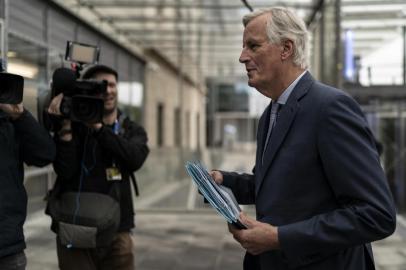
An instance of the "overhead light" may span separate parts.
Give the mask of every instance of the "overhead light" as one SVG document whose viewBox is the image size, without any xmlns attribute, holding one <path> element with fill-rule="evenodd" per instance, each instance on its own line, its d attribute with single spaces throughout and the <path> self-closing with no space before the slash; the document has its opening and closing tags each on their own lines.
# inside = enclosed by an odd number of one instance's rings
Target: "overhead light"
<svg viewBox="0 0 406 270">
<path fill-rule="evenodd" d="M 349 81 L 353 81 L 354 79 L 354 73 L 355 69 L 354 64 L 354 57 L 353 36 L 353 32 L 350 30 L 346 30 L 345 33 L 345 47 L 344 45 L 345 51 L 344 72 L 344 74 L 345 78 Z"/>
<path fill-rule="evenodd" d="M 38 68 L 36 66 L 29 64 L 21 62 L 17 62 L 9 61 L 7 65 L 7 72 L 20 75 L 26 78 L 33 79 L 37 76 L 38 72 Z"/>
</svg>

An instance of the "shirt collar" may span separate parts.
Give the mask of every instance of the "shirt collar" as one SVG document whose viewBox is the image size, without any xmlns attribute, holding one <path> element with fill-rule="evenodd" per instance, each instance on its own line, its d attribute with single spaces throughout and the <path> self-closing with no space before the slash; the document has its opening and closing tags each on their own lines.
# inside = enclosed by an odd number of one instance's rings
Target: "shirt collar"
<svg viewBox="0 0 406 270">
<path fill-rule="evenodd" d="M 301 74 L 285 89 L 281 95 L 277 100 L 277 103 L 281 105 L 285 105 L 290 95 L 299 81 L 304 75 L 307 71 L 306 69 L 302 74 Z"/>
</svg>

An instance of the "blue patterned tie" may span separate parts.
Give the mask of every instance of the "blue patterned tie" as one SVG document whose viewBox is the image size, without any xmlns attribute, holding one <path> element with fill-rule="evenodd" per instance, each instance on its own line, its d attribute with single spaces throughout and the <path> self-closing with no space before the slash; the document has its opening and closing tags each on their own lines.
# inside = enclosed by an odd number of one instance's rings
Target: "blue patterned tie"
<svg viewBox="0 0 406 270">
<path fill-rule="evenodd" d="M 280 104 L 276 103 L 273 100 L 271 103 L 271 108 L 269 125 L 266 139 L 263 150 L 262 157 L 262 163 L 263 165 L 264 155 L 265 153 L 267 148 L 272 131 L 276 123 L 278 112 L 278 111 Z"/>
</svg>

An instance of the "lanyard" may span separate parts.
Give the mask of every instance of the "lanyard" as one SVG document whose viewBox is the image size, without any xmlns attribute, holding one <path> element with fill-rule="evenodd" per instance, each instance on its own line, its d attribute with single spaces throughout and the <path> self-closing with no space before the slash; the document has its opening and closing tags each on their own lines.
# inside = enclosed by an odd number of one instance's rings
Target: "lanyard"
<svg viewBox="0 0 406 270">
<path fill-rule="evenodd" d="M 120 124 L 118 120 L 116 119 L 114 123 L 113 130 L 113 132 L 117 135 L 119 134 L 120 126 Z"/>
<path fill-rule="evenodd" d="M 118 135 L 119 133 L 120 128 L 120 124 L 118 120 L 119 119 L 116 119 L 113 126 L 113 130 L 114 134 Z M 113 157 L 113 167 L 116 167 L 115 162 Z"/>
</svg>

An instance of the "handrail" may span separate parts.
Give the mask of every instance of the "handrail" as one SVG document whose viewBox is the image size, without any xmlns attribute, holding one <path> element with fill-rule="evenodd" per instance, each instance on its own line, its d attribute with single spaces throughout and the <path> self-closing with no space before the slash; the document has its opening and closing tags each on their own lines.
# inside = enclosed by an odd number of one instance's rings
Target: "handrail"
<svg viewBox="0 0 406 270">
<path fill-rule="evenodd" d="M 47 189 L 51 189 L 53 185 L 54 171 L 52 165 L 48 165 L 48 166 L 41 168 L 39 168 L 25 169 L 24 185 L 26 183 L 28 179 L 35 177 L 42 176 L 47 176 Z"/>
<path fill-rule="evenodd" d="M 25 170 L 25 179 L 31 178 L 34 177 L 43 175 L 47 175 L 49 173 L 53 173 L 53 169 L 51 165 L 41 168 L 36 168 Z"/>
</svg>

